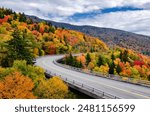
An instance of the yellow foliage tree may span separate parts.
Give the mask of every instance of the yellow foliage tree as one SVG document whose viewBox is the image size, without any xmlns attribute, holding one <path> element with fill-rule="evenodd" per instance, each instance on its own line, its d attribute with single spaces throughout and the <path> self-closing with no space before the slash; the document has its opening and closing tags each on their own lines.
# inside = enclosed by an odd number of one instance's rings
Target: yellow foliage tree
<svg viewBox="0 0 150 116">
<path fill-rule="evenodd" d="M 41 80 L 38 86 L 35 90 L 35 94 L 40 98 L 57 99 L 61 99 L 65 98 L 66 95 L 67 97 L 68 92 L 68 88 L 66 84 L 58 77 L 54 77 L 50 79 L 46 81 L 47 80 Z"/>
<path fill-rule="evenodd" d="M 114 61 L 115 65 L 117 65 L 121 62 L 120 58 L 116 58 Z"/>
<path fill-rule="evenodd" d="M 94 67 L 93 71 L 97 72 L 101 72 L 98 70 L 101 69 L 97 66 L 95 67 Z"/>
<path fill-rule="evenodd" d="M 109 68 L 109 66 L 107 65 L 101 65 L 99 69 L 100 72 L 104 74 L 108 74 Z"/>
<path fill-rule="evenodd" d="M 94 67 L 94 63 L 92 62 L 91 61 L 88 65 L 88 69 L 93 69 Z"/>
<path fill-rule="evenodd" d="M 40 56 L 39 55 L 39 49 L 38 48 L 34 48 L 33 50 L 35 58 L 36 57 Z"/>
</svg>

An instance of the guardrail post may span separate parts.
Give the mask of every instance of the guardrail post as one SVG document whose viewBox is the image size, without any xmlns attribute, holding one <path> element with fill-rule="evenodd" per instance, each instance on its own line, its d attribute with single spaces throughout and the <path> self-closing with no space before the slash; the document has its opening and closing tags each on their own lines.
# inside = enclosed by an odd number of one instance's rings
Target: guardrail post
<svg viewBox="0 0 150 116">
<path fill-rule="evenodd" d="M 73 85 L 75 83 L 73 79 Z"/>
<path fill-rule="evenodd" d="M 82 86 L 83 88 L 83 83 Z"/>
</svg>

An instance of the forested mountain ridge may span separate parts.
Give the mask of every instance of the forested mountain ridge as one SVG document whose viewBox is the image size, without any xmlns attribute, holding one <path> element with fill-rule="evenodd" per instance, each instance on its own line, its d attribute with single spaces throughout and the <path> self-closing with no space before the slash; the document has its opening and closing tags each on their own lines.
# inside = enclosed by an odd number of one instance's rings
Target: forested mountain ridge
<svg viewBox="0 0 150 116">
<path fill-rule="evenodd" d="M 150 37 L 148 36 L 137 34 L 125 31 L 114 29 L 109 28 L 105 28 L 90 26 L 81 26 L 73 25 L 65 23 L 57 22 L 48 20 L 44 20 L 58 27 L 63 27 L 67 29 L 76 30 L 84 33 L 91 36 L 97 37 L 104 41 L 109 47 L 113 47 L 117 46 L 122 47 L 129 49 L 132 49 L 141 53 L 148 55 L 150 55 L 150 47 L 149 45 L 150 41 Z M 33 19 L 33 21 L 38 22 L 43 21 L 43 19 L 41 19 L 35 16 L 26 16 Z"/>
</svg>

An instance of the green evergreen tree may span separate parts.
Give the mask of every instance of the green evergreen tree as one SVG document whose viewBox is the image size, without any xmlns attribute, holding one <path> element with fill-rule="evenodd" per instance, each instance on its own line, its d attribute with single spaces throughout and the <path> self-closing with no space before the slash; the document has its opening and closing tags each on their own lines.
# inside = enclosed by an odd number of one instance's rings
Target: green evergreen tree
<svg viewBox="0 0 150 116">
<path fill-rule="evenodd" d="M 13 20 L 16 20 L 17 19 L 17 15 L 15 11 L 13 17 Z"/>
<path fill-rule="evenodd" d="M 122 70 L 119 64 L 118 64 L 116 68 L 116 71 L 119 75 Z"/>
<path fill-rule="evenodd" d="M 0 13 L 0 19 L 4 18 L 4 14 L 1 10 Z"/>
<path fill-rule="evenodd" d="M 4 13 L 5 15 L 9 15 L 13 14 L 13 13 L 12 9 L 6 9 L 8 8 L 4 9 Z"/>
<path fill-rule="evenodd" d="M 103 65 L 103 59 L 101 55 L 99 55 L 97 65 L 99 66 Z"/>
<path fill-rule="evenodd" d="M 90 49 L 91 54 L 92 53 L 94 52 L 94 48 L 92 46 Z"/>
<path fill-rule="evenodd" d="M 71 53 L 70 53 L 68 57 L 66 57 L 66 64 L 69 65 L 73 66 L 74 62 L 74 59 Z"/>
<path fill-rule="evenodd" d="M 122 59 L 125 63 L 126 62 L 128 61 L 128 51 L 126 50 L 123 52 Z"/>
<path fill-rule="evenodd" d="M 91 62 L 90 54 L 88 53 L 87 52 L 86 59 L 86 63 L 88 66 L 89 62 Z"/>
<path fill-rule="evenodd" d="M 113 54 L 112 52 L 111 58 L 114 62 L 115 59 L 114 52 Z"/>
<path fill-rule="evenodd" d="M 24 39 L 24 33 L 20 31 L 17 29 L 13 32 L 12 36 L 14 37 L 9 41 L 8 40 L 7 45 L 6 47 L 8 51 L 7 55 L 3 60 L 3 65 L 4 63 L 8 64 L 6 65 L 5 66 L 9 65 L 7 66 L 12 66 L 14 60 L 26 60 L 28 64 L 32 64 L 33 56 L 30 52 L 29 50 L 30 46 L 29 43 L 25 37 Z"/>
<path fill-rule="evenodd" d="M 24 13 L 23 14 L 19 13 L 19 22 L 26 22 L 27 20 L 27 19 Z"/>
<path fill-rule="evenodd" d="M 113 61 L 110 63 L 109 64 L 109 74 L 114 74 L 114 71 L 115 65 Z"/>
<path fill-rule="evenodd" d="M 128 60 L 128 51 L 126 49 L 123 53 L 121 50 L 120 55 L 120 57 L 118 58 L 120 58 L 122 62 L 127 62 Z"/>
<path fill-rule="evenodd" d="M 83 66 L 81 60 L 79 63 L 79 67 L 77 68 L 82 68 Z"/>
<path fill-rule="evenodd" d="M 119 57 L 121 61 L 122 63 L 123 61 L 122 56 L 123 54 L 121 50 L 120 52 L 120 56 Z"/>
</svg>

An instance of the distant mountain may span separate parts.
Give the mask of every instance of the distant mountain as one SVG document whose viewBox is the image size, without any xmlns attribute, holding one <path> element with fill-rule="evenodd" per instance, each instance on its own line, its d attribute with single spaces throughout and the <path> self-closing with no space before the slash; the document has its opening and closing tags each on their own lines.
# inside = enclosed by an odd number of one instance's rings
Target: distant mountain
<svg viewBox="0 0 150 116">
<path fill-rule="evenodd" d="M 99 37 L 102 40 L 109 46 L 111 47 L 118 46 L 135 50 L 136 51 L 140 52 L 144 54 L 150 55 L 150 36 L 146 36 L 133 33 L 125 31 L 115 29 L 107 28 L 103 28 L 91 26 L 78 26 L 65 23 L 61 23 L 48 20 L 44 20 L 39 18 L 35 16 L 26 16 L 29 17 L 35 22 L 45 21 L 50 23 L 55 26 L 59 27 L 63 27 L 68 29 L 75 30 L 79 31 L 84 33 L 95 37 Z"/>
</svg>

